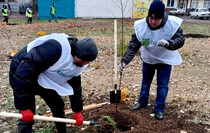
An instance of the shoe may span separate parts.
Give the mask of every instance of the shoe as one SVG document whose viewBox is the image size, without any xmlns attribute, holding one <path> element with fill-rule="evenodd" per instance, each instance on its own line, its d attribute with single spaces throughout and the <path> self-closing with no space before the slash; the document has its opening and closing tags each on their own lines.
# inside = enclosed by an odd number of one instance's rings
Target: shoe
<svg viewBox="0 0 210 133">
<path fill-rule="evenodd" d="M 165 117 L 164 116 L 163 112 L 155 112 L 155 118 L 159 120 L 161 120 Z"/>
<path fill-rule="evenodd" d="M 141 106 L 143 105 L 139 104 L 137 105 L 131 109 L 134 110 L 139 110 L 144 107 L 147 107 L 145 106 Z"/>
</svg>

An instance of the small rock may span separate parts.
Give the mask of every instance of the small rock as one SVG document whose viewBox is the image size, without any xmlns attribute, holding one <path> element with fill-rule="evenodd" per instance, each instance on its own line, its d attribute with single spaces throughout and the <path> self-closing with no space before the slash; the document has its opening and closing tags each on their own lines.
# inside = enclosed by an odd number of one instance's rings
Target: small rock
<svg viewBox="0 0 210 133">
<path fill-rule="evenodd" d="M 153 93 L 152 91 L 151 95 L 155 95 L 154 91 Z"/>
<path fill-rule="evenodd" d="M 175 94 L 176 98 L 177 97 L 181 96 L 179 94 Z"/>
<path fill-rule="evenodd" d="M 155 117 L 153 116 L 156 114 L 152 113 L 150 115 L 151 117 Z"/>
<path fill-rule="evenodd" d="M 185 131 L 180 131 L 180 133 L 188 133 Z"/>
<path fill-rule="evenodd" d="M 133 88 L 138 87 L 140 86 L 137 84 L 138 85 L 134 85 Z"/>
<path fill-rule="evenodd" d="M 180 110 L 180 113 L 184 113 L 184 111 L 182 110 Z"/>
<path fill-rule="evenodd" d="M 10 131 L 4 131 L 6 132 L 2 132 L 5 133 L 10 133 Z"/>
</svg>

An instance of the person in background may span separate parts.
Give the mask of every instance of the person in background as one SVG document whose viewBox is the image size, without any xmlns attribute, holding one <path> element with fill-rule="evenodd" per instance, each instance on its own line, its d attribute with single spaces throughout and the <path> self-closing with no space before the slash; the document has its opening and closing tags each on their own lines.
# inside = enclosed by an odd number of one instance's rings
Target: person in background
<svg viewBox="0 0 210 133">
<path fill-rule="evenodd" d="M 182 19 L 174 16 L 168 16 L 165 11 L 165 5 L 160 1 L 155 1 L 150 4 L 148 15 L 145 19 L 135 21 L 134 26 L 135 32 L 132 36 L 129 46 L 121 61 L 120 71 L 122 71 L 125 67 L 133 58 L 139 49 L 141 48 L 140 56 L 143 62 L 142 69 L 142 78 L 141 91 L 138 100 L 138 104 L 131 110 L 139 110 L 143 107 L 147 107 L 149 98 L 150 87 L 154 76 L 156 71 L 157 77 L 157 91 L 154 108 L 155 116 L 156 119 L 161 120 L 164 118 L 164 110 L 166 106 L 166 98 L 168 93 L 169 87 L 169 83 L 172 66 L 176 65 L 180 65 L 182 63 L 182 59 L 178 51 L 184 44 L 185 40 L 183 36 L 181 27 Z"/>
<path fill-rule="evenodd" d="M 53 3 L 50 9 L 51 19 L 49 19 L 49 21 L 50 23 L 52 19 L 55 19 L 56 24 L 57 22 L 57 16 L 55 15 L 56 11 L 55 7 L 55 3 Z"/>
<path fill-rule="evenodd" d="M 26 16 L 28 19 L 27 23 L 29 24 L 30 23 L 31 25 L 32 21 L 33 13 L 31 9 L 31 7 L 28 7 L 26 10 Z"/>
<path fill-rule="evenodd" d="M 6 22 L 8 25 L 8 19 L 9 19 L 7 6 L 5 5 L 3 5 L 2 8 L 2 14 L 4 18 L 3 22 Z"/>
<path fill-rule="evenodd" d="M 34 123 L 34 119 L 33 118 L 36 113 L 35 95 L 39 95 L 46 103 L 49 106 L 54 117 L 65 118 L 64 103 L 62 96 L 69 96 L 71 102 L 71 106 L 74 113 L 74 117 L 73 117 L 76 121 L 76 125 L 78 126 L 83 124 L 83 118 L 82 114 L 83 106 L 82 94 L 81 79 L 81 74 L 88 66 L 88 64 L 96 59 L 98 52 L 96 43 L 91 38 L 87 37 L 80 40 L 63 33 L 53 33 L 38 38 L 34 40 L 21 50 L 13 57 L 10 65 L 9 78 L 10 84 L 13 89 L 14 98 L 14 102 L 15 106 L 23 116 L 18 122 L 18 133 L 32 133 L 32 127 Z M 55 122 L 58 133 L 66 133 L 66 123 Z"/>
</svg>

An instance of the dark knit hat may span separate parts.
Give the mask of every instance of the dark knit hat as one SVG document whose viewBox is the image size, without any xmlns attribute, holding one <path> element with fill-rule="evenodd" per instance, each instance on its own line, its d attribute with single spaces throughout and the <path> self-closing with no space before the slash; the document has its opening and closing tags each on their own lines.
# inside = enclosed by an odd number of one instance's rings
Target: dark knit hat
<svg viewBox="0 0 210 133">
<path fill-rule="evenodd" d="M 164 17 L 165 11 L 165 7 L 164 3 L 158 0 L 156 0 L 152 2 L 150 6 L 148 16 L 154 18 L 159 18 L 160 19 Z"/>
<path fill-rule="evenodd" d="M 92 61 L 96 59 L 98 52 L 97 46 L 95 42 L 91 38 L 87 37 L 88 38 L 84 38 L 76 42 L 75 49 L 75 55 L 80 59 L 84 61 Z"/>
</svg>

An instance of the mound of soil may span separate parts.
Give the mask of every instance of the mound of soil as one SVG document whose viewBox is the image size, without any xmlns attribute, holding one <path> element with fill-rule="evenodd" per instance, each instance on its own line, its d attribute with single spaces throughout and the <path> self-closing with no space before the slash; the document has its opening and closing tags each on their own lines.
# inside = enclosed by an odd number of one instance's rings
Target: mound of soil
<svg viewBox="0 0 210 133">
<path fill-rule="evenodd" d="M 200 124 L 192 124 L 194 123 L 188 121 L 189 117 L 187 116 L 181 116 L 181 117 L 175 114 L 172 113 L 173 109 L 169 107 L 169 108 L 166 109 L 165 113 L 165 117 L 163 120 L 159 120 L 155 119 L 153 111 L 153 108 L 151 107 L 144 108 L 138 111 L 132 111 L 130 107 L 124 103 L 119 103 L 121 104 L 115 104 L 105 105 L 99 108 L 92 109 L 87 111 L 83 111 L 83 115 L 85 120 L 93 120 L 99 123 L 102 126 L 89 126 L 77 128 L 74 132 L 103 133 L 115 133 L 113 132 L 122 133 L 156 133 L 207 133 L 207 129 L 206 131 L 205 128 L 206 125 Z M 108 118 L 113 118 L 114 122 L 113 121 L 109 121 Z M 69 128 L 71 131 L 72 132 L 72 128 Z"/>
</svg>

